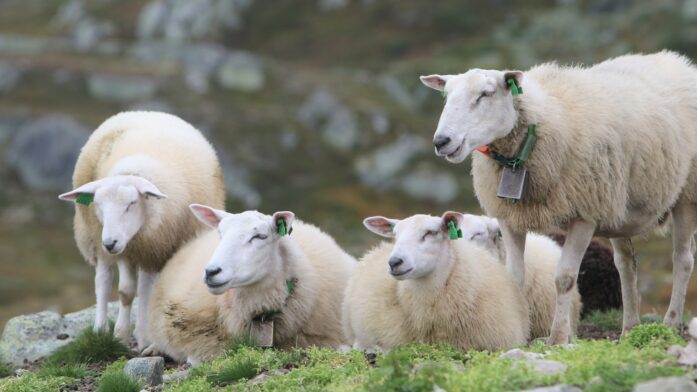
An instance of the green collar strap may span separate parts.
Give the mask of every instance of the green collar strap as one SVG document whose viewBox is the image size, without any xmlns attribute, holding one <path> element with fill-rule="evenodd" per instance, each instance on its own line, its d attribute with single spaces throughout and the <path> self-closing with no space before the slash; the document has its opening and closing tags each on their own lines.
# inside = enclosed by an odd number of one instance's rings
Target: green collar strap
<svg viewBox="0 0 697 392">
<path fill-rule="evenodd" d="M 513 158 L 507 157 L 502 155 L 490 148 L 488 150 L 490 157 L 498 162 L 503 166 L 514 169 L 523 167 L 527 161 L 532 150 L 536 142 L 537 137 L 536 132 L 536 125 L 534 124 L 528 126 L 527 134 L 519 151 L 517 156 Z"/>
</svg>

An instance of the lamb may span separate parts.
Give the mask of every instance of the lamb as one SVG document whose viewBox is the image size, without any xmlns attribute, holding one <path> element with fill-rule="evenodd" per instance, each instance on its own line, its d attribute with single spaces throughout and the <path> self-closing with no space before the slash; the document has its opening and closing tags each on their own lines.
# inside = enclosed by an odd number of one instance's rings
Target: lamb
<svg viewBox="0 0 697 392">
<path fill-rule="evenodd" d="M 494 350 L 512 347 L 526 342 L 530 331 L 528 304 L 512 277 L 489 252 L 467 241 L 449 241 L 450 225 L 455 232 L 462 222 L 464 215 L 456 212 L 446 212 L 440 217 L 418 214 L 400 221 L 379 216 L 364 219 L 364 225 L 371 231 L 386 238 L 395 238 L 394 244 L 384 242 L 363 256 L 347 287 L 343 307 L 343 321 L 345 334 L 358 350 L 376 346 L 387 348 L 412 342 L 435 343 L 448 343 L 462 350 Z"/>
<path fill-rule="evenodd" d="M 531 330 L 531 338 L 547 337 L 550 333 L 554 314 L 556 296 L 555 285 L 555 278 L 557 265 L 561 257 L 561 248 L 555 241 L 548 237 L 528 232 L 526 239 L 526 244 L 524 257 L 526 268 L 524 291 L 530 308 Z M 494 218 L 465 214 L 461 228 L 464 239 L 469 240 L 483 247 L 492 253 L 501 263 L 505 265 L 505 248 L 501 240 L 498 221 Z M 578 325 L 581 308 L 581 297 L 574 287 L 572 297 L 571 330 L 574 335 Z"/>
<path fill-rule="evenodd" d="M 636 281 L 636 266 L 630 237 L 646 233 L 672 215 L 673 233 L 673 288 L 671 302 L 663 322 L 673 326 L 681 326 L 687 284 L 693 267 L 692 237 L 697 227 L 697 133 L 693 127 L 697 122 L 697 70 L 688 59 L 673 52 L 664 51 L 650 55 L 625 55 L 587 68 L 563 67 L 550 63 L 537 66 L 526 72 L 473 69 L 463 74 L 421 76 L 422 83 L 444 92 L 447 98 L 434 138 L 437 154 L 454 163 L 462 162 L 476 148 L 486 153 L 473 155 L 472 170 L 475 193 L 486 213 L 499 219 L 507 253 L 506 266 L 522 285 L 525 273 L 523 259 L 526 231 L 547 232 L 556 227 L 567 232 L 556 280 L 557 294 L 556 312 L 549 344 L 568 343 L 570 331 L 571 290 L 575 284 L 581 259 L 593 235 L 610 237 L 614 252 L 614 261 L 621 278 L 624 332 L 639 323 L 639 297 Z M 528 172 L 525 194 L 518 202 L 496 197 L 502 171 L 519 181 Z M 513 158 L 525 139 L 533 140 L 535 132 L 537 139 L 526 161 Z"/>
<path fill-rule="evenodd" d="M 97 307 L 94 331 L 108 331 L 107 305 L 111 290 L 112 275 L 111 266 L 116 263 L 119 271 L 119 312 L 114 332 L 117 337 L 125 342 L 130 341 L 130 312 L 136 289 L 140 301 L 136 319 L 136 335 L 139 351 L 150 344 L 146 334 L 146 311 L 154 277 L 183 242 L 196 235 L 201 229 L 189 212 L 188 205 L 197 202 L 223 208 L 225 195 L 221 168 L 216 153 L 208 141 L 193 127 L 176 116 L 155 112 L 123 112 L 108 119 L 98 127 L 85 144 L 77 161 L 73 177 L 74 190 L 60 195 L 60 199 L 75 202 L 74 232 L 77 245 L 85 260 L 96 267 L 95 286 Z"/>
<path fill-rule="evenodd" d="M 226 341 L 245 336 L 252 331 L 268 329 L 273 336 L 260 337 L 252 334 L 259 344 L 278 348 L 303 347 L 311 345 L 337 347 L 346 343 L 341 326 L 341 303 L 346 283 L 357 262 L 341 249 L 331 237 L 312 225 L 295 220 L 293 212 L 276 212 L 272 216 L 250 211 L 235 214 L 195 204 L 190 208 L 197 218 L 215 230 L 204 233 L 186 245 L 167 263 L 155 285 L 149 311 L 150 335 L 155 343 L 146 352 L 163 352 L 178 361 L 186 360 L 192 364 L 211 359 L 223 353 Z M 273 324 L 268 328 L 268 319 Z"/>
</svg>

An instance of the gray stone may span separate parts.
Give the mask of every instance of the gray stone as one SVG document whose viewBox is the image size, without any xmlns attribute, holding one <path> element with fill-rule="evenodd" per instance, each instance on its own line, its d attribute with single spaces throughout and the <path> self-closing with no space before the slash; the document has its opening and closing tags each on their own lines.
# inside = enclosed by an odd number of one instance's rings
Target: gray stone
<svg viewBox="0 0 697 392">
<path fill-rule="evenodd" d="M 261 90 L 264 86 L 265 82 L 265 77 L 261 62 L 257 57 L 247 52 L 237 51 L 228 54 L 222 62 L 217 72 L 218 81 L 222 87 L 233 90 L 247 92 L 252 92 Z"/>
<path fill-rule="evenodd" d="M 376 112 L 371 115 L 371 125 L 373 130 L 376 134 L 381 135 L 386 134 L 389 130 L 391 126 L 390 118 L 386 113 L 382 112 Z"/>
<path fill-rule="evenodd" d="M 9 34 L 0 34 L 0 53 L 11 55 L 38 55 L 50 53 L 65 52 L 71 50 L 72 44 L 69 39 L 57 37 L 32 36 Z"/>
<path fill-rule="evenodd" d="M 332 11 L 344 8 L 345 7 L 349 4 L 349 0 L 319 0 L 318 2 L 318 6 L 321 11 Z"/>
<path fill-rule="evenodd" d="M 335 95 L 325 88 L 315 90 L 315 91 L 307 98 L 298 111 L 297 118 L 300 123 L 309 128 L 319 128 L 333 112 L 344 109 L 343 107 L 338 101 Z"/>
<path fill-rule="evenodd" d="M 534 360 L 525 361 L 534 367 L 533 368 L 538 374 L 546 376 L 551 376 L 559 374 L 565 372 L 568 366 L 560 362 L 548 360 L 534 359 Z"/>
<path fill-rule="evenodd" d="M 512 349 L 500 355 L 499 358 L 511 359 L 515 360 L 526 359 L 540 359 L 544 357 L 544 355 L 536 353 L 526 352 L 520 349 L 516 348 L 517 349 Z"/>
<path fill-rule="evenodd" d="M 103 21 L 98 21 L 91 18 L 85 18 L 78 22 L 75 26 L 72 32 L 73 44 L 78 51 L 89 51 L 95 48 L 103 40 L 114 33 L 114 27 L 111 23 Z"/>
<path fill-rule="evenodd" d="M 422 138 L 409 135 L 402 135 L 395 141 L 390 144 L 381 147 L 375 150 L 369 155 L 360 157 L 354 162 L 354 168 L 360 179 L 363 184 L 380 188 L 387 189 L 394 185 L 396 176 L 405 169 L 410 161 L 420 153 L 424 153 L 428 151 L 428 142 Z"/>
<path fill-rule="evenodd" d="M 170 374 L 164 374 L 163 377 L 163 383 L 166 384 L 170 384 L 187 377 L 190 373 L 190 369 L 183 369 L 185 370 L 180 370 Z"/>
<path fill-rule="evenodd" d="M 632 391 L 636 392 L 697 392 L 697 386 L 692 378 L 684 377 L 662 377 L 650 381 L 637 384 Z"/>
<path fill-rule="evenodd" d="M 402 191 L 414 199 L 430 201 L 442 204 L 453 201 L 457 197 L 458 183 L 454 176 L 450 173 L 442 172 L 429 166 L 425 167 L 421 167 L 404 175 L 401 181 L 401 187 Z"/>
<path fill-rule="evenodd" d="M 262 200 L 260 194 L 253 186 L 250 181 L 250 176 L 249 172 L 226 153 L 219 151 L 219 155 L 224 176 L 226 193 L 242 203 L 247 208 L 255 208 L 259 206 Z"/>
<path fill-rule="evenodd" d="M 32 362 L 47 356 L 56 349 L 70 343 L 84 330 L 93 326 L 95 315 L 95 306 L 63 316 L 53 311 L 46 311 L 33 314 L 14 317 L 6 323 L 0 342 L 0 350 L 3 354 L 3 359 L 16 366 L 20 366 L 27 362 Z M 118 311 L 118 305 L 115 301 L 108 305 L 108 315 L 110 320 L 115 321 Z M 132 306 L 131 320 L 133 326 L 135 322 L 135 316 L 137 309 L 137 298 Z"/>
<path fill-rule="evenodd" d="M 85 0 L 70 0 L 59 9 L 53 21 L 58 28 L 70 28 L 76 25 L 80 20 L 86 16 L 85 7 Z"/>
<path fill-rule="evenodd" d="M 303 103 L 298 111 L 297 116 L 298 121 L 306 127 L 321 131 L 324 141 L 331 146 L 337 149 L 344 151 L 350 150 L 357 144 L 360 134 L 356 117 L 351 109 L 341 103 L 333 93 L 326 89 L 322 88 L 314 91 Z"/>
<path fill-rule="evenodd" d="M 88 80 L 88 87 L 90 94 L 94 97 L 106 101 L 125 103 L 149 98 L 155 93 L 157 86 L 156 82 L 152 78 L 139 76 L 128 76 L 108 74 L 92 74 Z"/>
<path fill-rule="evenodd" d="M 12 142 L 6 158 L 8 164 L 18 172 L 23 183 L 34 191 L 56 191 L 65 190 L 70 187 L 73 170 L 80 150 L 88 138 L 89 133 L 86 128 L 79 124 L 71 118 L 60 115 L 49 115 L 22 125 Z"/>
<path fill-rule="evenodd" d="M 168 16 L 169 10 L 164 1 L 160 0 L 152 1 L 145 5 L 139 15 L 136 30 L 138 37 L 143 38 L 152 38 L 157 32 L 162 30 Z"/>
<path fill-rule="evenodd" d="M 19 67 L 9 63 L 2 62 L 0 65 L 0 93 L 6 93 L 12 91 L 16 87 L 20 80 L 23 72 L 23 70 Z"/>
<path fill-rule="evenodd" d="M 559 385 L 547 387 L 543 387 L 525 390 L 520 392 L 579 392 L 583 391 L 579 388 L 574 386 L 562 384 L 563 385 Z"/>
<path fill-rule="evenodd" d="M 406 109 L 411 110 L 418 108 L 422 100 L 421 96 L 413 94 L 395 78 L 391 76 L 384 76 L 380 78 L 379 83 L 383 89 L 394 102 Z M 420 87 L 416 92 L 420 93 L 427 90 Z"/>
<path fill-rule="evenodd" d="M 209 85 L 211 78 L 222 62 L 226 55 L 226 50 L 223 46 L 216 44 L 195 44 L 187 47 L 183 54 L 183 62 L 185 69 L 185 82 L 190 89 L 198 93 L 206 93 L 209 89 Z"/>
<path fill-rule="evenodd" d="M 331 146 L 339 150 L 346 151 L 352 149 L 358 141 L 360 136 L 357 121 L 352 111 L 346 108 L 332 113 L 327 122 L 323 128 L 322 133 L 324 141 Z"/>
<path fill-rule="evenodd" d="M 248 381 L 247 382 L 248 385 L 258 385 L 263 383 L 267 381 L 273 377 L 268 374 L 268 373 L 265 372 L 260 374 Z"/>
<path fill-rule="evenodd" d="M 131 378 L 139 382 L 151 386 L 161 385 L 163 381 L 164 365 L 164 357 L 146 357 L 129 359 L 124 368 L 124 373 Z"/>
</svg>

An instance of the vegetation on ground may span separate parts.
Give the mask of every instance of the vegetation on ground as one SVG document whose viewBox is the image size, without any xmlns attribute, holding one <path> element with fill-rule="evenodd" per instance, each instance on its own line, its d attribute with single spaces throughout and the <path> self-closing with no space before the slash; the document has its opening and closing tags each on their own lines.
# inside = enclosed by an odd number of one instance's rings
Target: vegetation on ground
<svg viewBox="0 0 697 392">
<path fill-rule="evenodd" d="M 46 364 L 64 365 L 79 364 L 86 364 L 106 362 L 111 362 L 122 357 L 129 357 L 133 355 L 132 351 L 109 332 L 95 332 L 90 328 L 83 331 L 75 340 L 53 352 L 45 361 Z"/>
</svg>

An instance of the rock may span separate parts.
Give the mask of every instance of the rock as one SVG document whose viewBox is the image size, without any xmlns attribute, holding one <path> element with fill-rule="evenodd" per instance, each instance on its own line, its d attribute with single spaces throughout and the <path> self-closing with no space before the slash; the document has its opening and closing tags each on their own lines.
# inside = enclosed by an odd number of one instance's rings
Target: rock
<svg viewBox="0 0 697 392">
<path fill-rule="evenodd" d="M 632 391 L 636 392 L 697 392 L 697 386 L 692 378 L 684 377 L 662 377 L 650 381 L 637 384 Z"/>
<path fill-rule="evenodd" d="M 525 390 L 520 392 L 579 392 L 583 391 L 580 388 L 573 386 L 563 384 L 559 385 L 547 387 L 543 387 Z"/>
<path fill-rule="evenodd" d="M 20 366 L 27 362 L 33 362 L 48 355 L 56 349 L 71 342 L 86 328 L 92 327 L 95 315 L 95 306 L 63 316 L 55 312 L 49 311 L 14 317 L 6 323 L 0 342 L 0 350 L 3 354 L 3 359 L 16 366 Z M 108 308 L 109 320 L 115 320 L 118 312 L 118 302 L 111 302 Z M 137 308 L 137 298 L 133 303 L 131 319 L 134 325 Z"/>
<path fill-rule="evenodd" d="M 401 180 L 401 187 L 402 191 L 414 199 L 432 201 L 442 204 L 453 201 L 457 197 L 458 191 L 458 183 L 453 174 L 439 171 L 430 167 L 421 167 L 406 174 Z"/>
<path fill-rule="evenodd" d="M 526 359 L 541 359 L 545 355 L 536 353 L 526 352 L 520 349 L 516 348 L 517 349 L 512 349 L 500 355 L 499 358 L 511 359 L 515 360 Z"/>
<path fill-rule="evenodd" d="M 405 109 L 412 110 L 417 109 L 422 100 L 421 96 L 412 94 L 395 78 L 391 76 L 384 76 L 380 78 L 379 83 L 390 98 L 396 103 Z M 419 93 L 426 90 L 420 88 L 416 91 Z"/>
<path fill-rule="evenodd" d="M 17 377 L 21 377 L 27 374 L 31 373 L 31 371 L 27 369 L 21 368 L 19 368 L 15 370 L 15 374 Z"/>
<path fill-rule="evenodd" d="M 374 132 L 379 135 L 383 135 L 387 133 L 391 126 L 390 120 L 387 114 L 383 112 L 376 112 L 371 115 L 371 125 Z"/>
<path fill-rule="evenodd" d="M 318 89 L 305 100 L 298 112 L 297 117 L 301 124 L 309 128 L 321 130 L 325 142 L 333 147 L 343 151 L 347 151 L 355 146 L 359 137 L 359 132 L 357 120 L 353 112 L 346 106 L 340 103 L 336 96 L 326 89 Z"/>
<path fill-rule="evenodd" d="M 209 89 L 209 83 L 212 76 L 221 64 L 227 53 L 225 48 L 220 45 L 214 44 L 198 44 L 187 47 L 183 53 L 182 58 L 185 69 L 185 82 L 190 89 L 198 93 L 206 93 Z"/>
<path fill-rule="evenodd" d="M 82 19 L 86 16 L 85 7 L 85 0 L 70 0 L 59 9 L 53 21 L 58 28 L 72 28 Z"/>
<path fill-rule="evenodd" d="M 23 183 L 32 190 L 39 191 L 64 191 L 70 188 L 73 170 L 81 148 L 87 140 L 89 133 L 87 129 L 68 116 L 57 115 L 49 115 L 27 123 L 23 124 L 13 139 L 6 158 L 7 163 L 17 171 Z"/>
<path fill-rule="evenodd" d="M 164 365 L 164 357 L 146 357 L 129 359 L 124 368 L 124 373 L 133 379 L 139 382 L 151 386 L 161 385 L 163 381 Z"/>
<path fill-rule="evenodd" d="M 85 52 L 93 49 L 103 40 L 114 33 L 115 29 L 111 23 L 103 21 L 98 21 L 91 18 L 85 18 L 78 22 L 75 26 L 72 32 L 73 46 L 79 51 Z"/>
<path fill-rule="evenodd" d="M 16 87 L 20 80 L 23 72 L 21 68 L 9 63 L 2 62 L 0 65 L 0 93 L 7 93 L 12 91 Z"/>
<path fill-rule="evenodd" d="M 248 381 L 247 382 L 248 385 L 258 385 L 268 381 L 272 376 L 265 372 L 260 374 Z"/>
<path fill-rule="evenodd" d="M 693 318 L 688 325 L 688 334 L 690 338 L 688 345 L 684 348 L 678 345 L 671 346 L 667 351 L 669 355 L 675 356 L 681 365 L 697 366 L 697 318 Z"/>
<path fill-rule="evenodd" d="M 339 150 L 346 151 L 354 147 L 358 141 L 359 137 L 359 133 L 357 121 L 352 111 L 345 109 L 334 112 L 329 118 L 329 120 L 324 127 L 322 135 L 325 142 L 330 145 Z"/>
<path fill-rule="evenodd" d="M 260 194 L 253 186 L 250 182 L 250 173 L 241 165 L 240 165 L 227 154 L 219 150 L 218 152 L 225 181 L 225 185 L 226 193 L 242 203 L 247 208 L 255 208 L 259 206 L 262 200 Z"/>
<path fill-rule="evenodd" d="M 340 9 L 345 7 L 349 4 L 349 0 L 319 0 L 318 5 L 319 9 L 322 11 L 332 11 Z"/>
<path fill-rule="evenodd" d="M 228 54 L 223 61 L 217 72 L 218 81 L 223 88 L 239 91 L 248 92 L 253 92 L 261 90 L 264 86 L 265 82 L 265 77 L 260 60 L 251 53 L 241 51 L 237 51 Z"/>
<path fill-rule="evenodd" d="M 136 30 L 137 36 L 141 38 L 152 38 L 157 32 L 162 30 L 167 18 L 169 11 L 165 1 L 159 0 L 152 1 L 145 5 L 139 15 Z"/>
<path fill-rule="evenodd" d="M 409 162 L 420 153 L 424 153 L 428 151 L 428 142 L 422 138 L 409 135 L 402 135 L 397 140 L 390 144 L 381 147 L 375 150 L 369 155 L 360 157 L 355 161 L 354 168 L 360 179 L 363 184 L 384 189 L 388 189 L 394 185 L 396 176 L 404 170 Z"/>
<path fill-rule="evenodd" d="M 565 372 L 568 366 L 560 362 L 548 360 L 535 359 L 526 361 L 528 363 L 532 365 L 534 370 L 539 374 L 545 376 L 551 376 L 559 374 Z"/>
<path fill-rule="evenodd" d="M 106 101 L 123 103 L 146 99 L 150 98 L 156 91 L 157 86 L 154 80 L 148 77 L 136 76 L 128 76 L 108 74 L 92 74 L 88 79 L 88 88 L 91 95 L 96 98 Z"/>
<path fill-rule="evenodd" d="M 32 36 L 7 34 L 0 34 L 0 54 L 15 55 L 44 55 L 50 53 L 67 52 L 72 49 L 72 44 L 69 39 L 58 37 Z"/>
<path fill-rule="evenodd" d="M 183 369 L 185 370 L 180 370 L 170 374 L 164 374 L 163 377 L 163 383 L 168 384 L 173 383 L 186 377 L 190 374 L 190 369 Z"/>
</svg>

